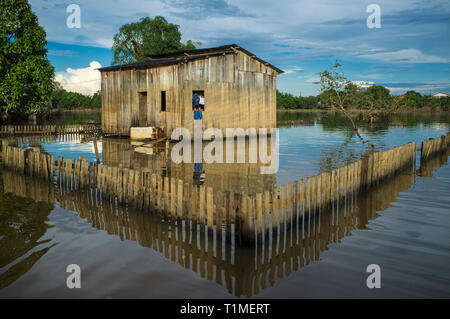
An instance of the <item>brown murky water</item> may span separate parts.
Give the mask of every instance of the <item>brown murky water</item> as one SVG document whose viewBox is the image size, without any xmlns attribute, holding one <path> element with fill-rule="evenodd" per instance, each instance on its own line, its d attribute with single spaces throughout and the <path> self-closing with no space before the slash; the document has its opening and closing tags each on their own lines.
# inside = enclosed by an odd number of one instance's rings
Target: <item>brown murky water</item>
<svg viewBox="0 0 450 319">
<path fill-rule="evenodd" d="M 259 298 L 370 297 L 450 297 L 450 166 L 447 153 L 399 174 L 363 195 L 353 196 L 326 211 L 305 211 L 294 215 L 289 226 L 281 225 L 251 245 L 241 244 L 239 232 L 231 225 L 210 229 L 201 227 L 191 220 L 173 221 L 156 214 L 143 213 L 130 207 L 126 208 L 102 200 L 98 194 L 70 190 L 62 186 L 27 178 L 4 169 L 0 175 L 0 298 L 36 298 L 57 297 L 119 298 L 124 297 L 151 298 L 200 298 L 255 297 Z M 281 154 L 280 172 L 275 175 L 261 176 L 251 167 L 234 167 L 226 171 L 218 167 L 205 165 L 205 183 L 213 187 L 227 189 L 235 187 L 245 192 L 285 182 L 285 172 L 291 172 L 292 179 L 308 171 L 294 172 L 293 166 L 285 165 L 289 158 Z M 130 152 L 130 142 L 121 140 L 109 140 L 102 143 L 102 162 L 138 168 L 148 168 L 195 182 L 194 167 L 167 166 L 164 151 L 152 155 Z M 77 263 L 82 269 L 82 288 L 70 290 L 66 286 L 66 266 Z M 366 266 L 377 263 L 381 268 L 381 289 L 368 289 L 366 285 Z M 324 148 L 314 162 L 304 157 L 310 175 L 322 169 Z M 55 143 L 42 147 L 52 152 Z"/>
</svg>

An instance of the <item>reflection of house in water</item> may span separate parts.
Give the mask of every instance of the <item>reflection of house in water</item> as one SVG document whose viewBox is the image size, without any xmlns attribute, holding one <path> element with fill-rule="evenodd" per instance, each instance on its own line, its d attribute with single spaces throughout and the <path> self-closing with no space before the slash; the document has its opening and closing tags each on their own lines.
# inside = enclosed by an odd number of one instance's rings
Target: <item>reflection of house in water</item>
<svg viewBox="0 0 450 319">
<path fill-rule="evenodd" d="M 166 151 L 164 145 L 160 148 L 155 147 L 144 153 L 135 151 L 136 147 L 127 139 L 122 139 L 104 138 L 102 143 L 103 145 L 103 161 L 104 165 L 117 167 L 121 166 L 134 169 L 143 170 L 148 169 L 152 172 L 182 180 L 191 184 L 201 184 L 207 187 L 212 187 L 216 190 L 226 191 L 230 191 L 241 194 L 249 194 L 260 193 L 266 190 L 272 190 L 276 182 L 276 177 L 272 174 L 261 174 L 261 168 L 268 165 L 260 162 L 258 157 L 257 163 L 249 163 L 249 142 L 247 138 L 246 143 L 245 152 L 246 154 L 245 163 L 185 163 L 175 164 L 170 157 L 171 150 Z M 268 138 L 267 154 L 271 154 L 270 142 L 270 138 Z M 234 155 L 237 156 L 237 143 L 235 140 L 235 148 Z M 226 156 L 226 147 L 224 142 L 224 159 Z M 204 146 L 208 143 L 204 141 Z"/>
<path fill-rule="evenodd" d="M 204 227 L 197 227 L 197 220 L 172 221 L 152 213 L 143 213 L 132 208 L 118 205 L 114 202 L 102 201 L 97 198 L 92 199 L 92 192 L 71 191 L 65 186 L 59 183 L 55 189 L 54 184 L 42 182 L 25 182 L 25 178 L 20 174 L 4 171 L 1 176 L 5 192 L 10 192 L 17 196 L 23 197 L 28 196 L 38 202 L 49 202 L 36 204 L 45 207 L 44 212 L 36 218 L 38 230 L 37 239 L 45 230 L 45 220 L 55 201 L 63 208 L 79 212 L 80 216 L 97 228 L 122 239 L 136 241 L 142 246 L 153 249 L 169 260 L 195 272 L 203 278 L 214 281 L 228 290 L 230 294 L 237 296 L 252 296 L 276 282 L 277 278 L 286 277 L 313 261 L 320 261 L 321 253 L 328 249 L 330 244 L 339 242 L 355 229 L 365 229 L 368 222 L 378 217 L 377 211 L 386 210 L 400 193 L 410 188 L 414 181 L 413 171 L 407 169 L 393 178 L 381 183 L 362 195 L 350 196 L 332 211 L 314 212 L 302 207 L 295 208 L 289 223 L 278 226 L 264 235 L 263 241 L 259 241 L 252 246 L 240 246 L 237 240 L 243 230 L 226 223 L 220 224 L 220 228 L 206 231 Z M 449 152 L 421 166 L 421 173 L 428 176 L 435 168 L 447 163 Z M 28 271 L 31 267 L 18 267 L 8 272 L 9 283 L 13 282 Z M 10 241 L 7 252 L 16 251 L 15 247 L 29 249 L 21 246 L 22 241 Z M 2 259 L 2 264 L 8 264 L 22 255 L 3 255 L 8 259 Z M 141 160 L 138 156 L 132 163 L 138 165 Z M 0 282 L 4 280 L 5 273 L 0 276 Z M 113 143 L 115 147 L 126 144 Z"/>
<path fill-rule="evenodd" d="M 195 221 L 177 222 L 165 219 L 156 214 L 140 212 L 134 209 L 108 203 L 103 205 L 100 200 L 92 200 L 89 192 L 70 191 L 64 185 L 51 190 L 43 200 L 48 200 L 53 206 L 54 197 L 64 209 L 75 210 L 95 227 L 112 235 L 119 236 L 123 240 L 137 241 L 141 246 L 151 248 L 170 260 L 197 273 L 208 280 L 213 280 L 227 289 L 230 294 L 237 296 L 252 296 L 269 286 L 273 286 L 277 279 L 288 276 L 313 261 L 319 261 L 323 251 L 327 250 L 330 243 L 340 242 L 344 237 L 350 236 L 353 229 L 365 229 L 368 222 L 378 217 L 377 211 L 387 209 L 401 192 L 411 187 L 414 177 L 411 171 L 407 171 L 386 182 L 381 184 L 363 196 L 356 198 L 349 198 L 346 203 L 341 203 L 335 212 L 328 211 L 316 212 L 300 209 L 297 215 L 292 217 L 292 223 L 282 225 L 265 235 L 263 244 L 259 243 L 254 246 L 239 246 L 237 238 L 242 235 L 237 233 L 235 228 L 228 224 L 223 224 L 222 231 L 205 231 L 205 227 L 197 227 Z M 39 185 L 27 184 L 26 193 L 36 193 Z M 12 172 L 8 178 L 8 184 L 14 183 L 11 177 L 24 178 Z"/>
<path fill-rule="evenodd" d="M 88 196 L 78 192 L 62 194 L 58 199 L 63 206 L 74 199 L 80 209 L 80 216 L 87 219 L 92 225 L 113 235 L 117 235 L 123 240 L 137 241 L 141 246 L 152 248 L 166 258 L 185 268 L 190 269 L 205 279 L 214 281 L 227 289 L 230 294 L 237 296 L 253 296 L 269 286 L 273 286 L 278 278 L 286 277 L 313 261 L 320 261 L 321 253 L 327 250 L 331 243 L 338 243 L 356 229 L 366 229 L 367 224 L 379 216 L 376 211 L 386 210 L 402 191 L 409 189 L 414 181 L 414 176 L 411 171 L 405 171 L 387 182 L 381 184 L 363 196 L 349 199 L 345 202 L 340 203 L 339 208 L 333 211 L 311 212 L 301 209 L 296 216 L 292 216 L 292 223 L 280 226 L 264 236 L 264 241 L 251 246 L 239 246 L 238 239 L 242 234 L 229 224 L 222 224 L 221 231 L 207 230 L 203 227 L 197 227 L 195 220 L 182 222 L 177 222 L 165 219 L 155 214 L 143 214 L 133 209 L 110 205 L 98 206 L 89 203 Z"/>
</svg>

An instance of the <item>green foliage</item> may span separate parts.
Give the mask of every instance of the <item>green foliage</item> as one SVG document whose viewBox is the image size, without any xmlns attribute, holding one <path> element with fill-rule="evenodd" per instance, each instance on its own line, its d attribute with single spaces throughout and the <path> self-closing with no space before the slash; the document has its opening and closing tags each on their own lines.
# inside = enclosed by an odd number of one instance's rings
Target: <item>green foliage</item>
<svg viewBox="0 0 450 319">
<path fill-rule="evenodd" d="M 346 91 L 347 88 L 352 89 L 349 86 L 350 83 L 345 76 L 342 66 L 337 60 L 334 65 L 328 69 L 324 71 L 319 73 L 320 79 L 318 83 L 320 86 L 320 98 L 322 102 L 324 107 L 335 108 L 340 107 L 338 108 L 344 109 L 346 101 L 349 96 Z"/>
<path fill-rule="evenodd" d="M 85 108 L 101 108 L 101 95 L 100 91 L 96 92 L 93 96 L 89 96 L 74 92 L 69 92 L 62 88 L 58 82 L 54 82 L 54 89 L 51 98 L 51 108 L 60 108 L 70 110 L 70 109 Z"/>
<path fill-rule="evenodd" d="M 419 93 L 415 91 L 407 91 L 403 96 L 396 97 L 396 101 L 401 107 L 405 108 L 409 108 L 416 109 L 426 107 L 437 108 L 441 108 L 444 110 L 450 110 L 450 98 L 436 98 L 431 95 L 423 95 L 423 96 Z"/>
<path fill-rule="evenodd" d="M 361 108 L 359 107 L 363 104 L 364 96 L 364 91 L 361 91 L 358 86 L 353 83 L 348 83 L 345 87 L 344 92 L 347 98 L 344 101 L 344 108 L 347 109 L 354 109 Z"/>
<path fill-rule="evenodd" d="M 282 93 L 277 90 L 277 108 L 296 109 L 310 109 L 317 108 L 318 104 L 318 98 L 314 96 L 305 97 L 299 96 L 295 96 L 289 93 Z"/>
<path fill-rule="evenodd" d="M 406 107 L 417 108 L 422 107 L 423 105 L 423 99 L 420 93 L 413 91 L 409 91 L 399 100 L 401 100 L 401 104 Z"/>
<path fill-rule="evenodd" d="M 391 98 L 389 89 L 385 88 L 384 86 L 378 85 L 373 85 L 367 89 L 366 94 L 371 97 L 374 101 L 389 101 L 390 99 Z"/>
<path fill-rule="evenodd" d="M 340 109 L 345 115 L 349 109 L 365 111 L 364 121 L 373 121 L 382 114 L 405 109 L 411 109 L 427 107 L 430 108 L 440 108 L 444 110 L 450 110 L 450 98 L 436 98 L 430 95 L 423 96 L 419 93 L 414 91 L 409 91 L 404 95 L 396 97 L 391 96 L 389 88 L 379 85 L 374 85 L 365 90 L 361 89 L 345 77 L 341 64 L 337 60 L 334 65 L 328 69 L 320 73 L 320 81 L 315 84 L 320 84 L 320 94 L 316 97 L 312 96 L 306 97 L 297 97 L 291 94 L 277 91 L 277 108 L 294 109 L 331 108 Z"/>
<path fill-rule="evenodd" d="M 118 33 L 114 36 L 113 51 L 114 57 L 112 63 L 114 65 L 126 64 L 146 60 L 147 55 L 162 54 L 185 50 L 193 50 L 202 43 L 189 40 L 184 44 L 180 41 L 182 36 L 179 30 L 179 26 L 168 22 L 163 16 L 156 16 L 154 19 L 146 17 L 137 22 L 126 24 L 121 27 Z"/>
<path fill-rule="evenodd" d="M 45 30 L 39 25 L 37 16 L 33 13 L 27 0 L 1 0 L 0 11 L 0 110 L 13 117 L 21 117 L 42 111 L 49 103 L 52 90 L 52 81 L 54 74 L 54 68 L 47 59 L 45 47 L 47 43 Z"/>
</svg>

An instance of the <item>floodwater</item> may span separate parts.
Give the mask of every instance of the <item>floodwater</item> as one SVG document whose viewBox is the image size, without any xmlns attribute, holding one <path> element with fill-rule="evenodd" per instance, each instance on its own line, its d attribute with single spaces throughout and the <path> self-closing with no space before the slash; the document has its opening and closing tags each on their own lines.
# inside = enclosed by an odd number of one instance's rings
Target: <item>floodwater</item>
<svg viewBox="0 0 450 319">
<path fill-rule="evenodd" d="M 419 163 L 366 193 L 351 198 L 328 211 L 306 212 L 282 233 L 270 232 L 269 240 L 243 245 L 235 238 L 233 228 L 228 227 L 210 232 L 188 220 L 176 222 L 154 214 L 97 202 L 82 192 L 71 192 L 44 181 L 30 179 L 4 169 L 0 175 L 0 298 L 70 298 L 74 297 L 101 298 L 226 298 L 230 297 L 283 298 L 417 298 L 450 297 L 450 165 L 447 152 L 426 163 Z M 195 164 L 174 164 L 164 147 L 143 152 L 136 144 L 124 139 L 106 139 L 97 142 L 101 161 L 107 165 L 150 170 L 196 184 L 202 184 L 218 189 L 246 193 L 258 192 L 328 170 L 358 159 L 366 152 L 390 148 L 412 141 L 420 142 L 428 138 L 435 138 L 449 131 L 450 116 L 446 115 L 418 116 L 411 115 L 386 119 L 380 124 L 360 128 L 364 143 L 349 130 L 344 118 L 330 114 L 302 113 L 279 114 L 279 170 L 274 174 L 260 174 L 261 164 L 202 164 L 200 171 Z M 91 162 L 96 160 L 92 138 L 73 136 L 54 140 L 37 138 L 16 139 L 16 144 L 38 146 L 48 152 L 66 157 L 86 156 Z M 66 266 L 77 263 L 82 269 L 82 289 L 68 289 Z M 381 268 L 381 289 L 368 289 L 366 285 L 366 267 L 377 263 Z"/>
</svg>

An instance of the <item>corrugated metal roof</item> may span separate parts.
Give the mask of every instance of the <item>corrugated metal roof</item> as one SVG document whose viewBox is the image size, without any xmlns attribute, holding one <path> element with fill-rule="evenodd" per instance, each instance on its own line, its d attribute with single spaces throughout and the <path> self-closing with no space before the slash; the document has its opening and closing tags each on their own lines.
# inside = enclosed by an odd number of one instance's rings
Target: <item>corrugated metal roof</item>
<svg viewBox="0 0 450 319">
<path fill-rule="evenodd" d="M 118 70 L 137 69 L 141 69 L 171 65 L 187 62 L 199 59 L 202 59 L 214 56 L 229 54 L 234 54 L 238 50 L 242 52 L 277 71 L 279 74 L 284 72 L 267 62 L 257 57 L 252 53 L 235 44 L 231 45 L 226 45 L 212 48 L 189 50 L 157 55 L 152 55 L 148 56 L 148 60 L 124 65 L 111 66 L 98 69 L 101 72 Z"/>
</svg>

